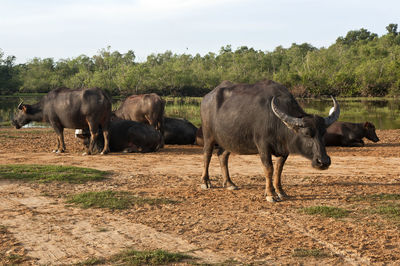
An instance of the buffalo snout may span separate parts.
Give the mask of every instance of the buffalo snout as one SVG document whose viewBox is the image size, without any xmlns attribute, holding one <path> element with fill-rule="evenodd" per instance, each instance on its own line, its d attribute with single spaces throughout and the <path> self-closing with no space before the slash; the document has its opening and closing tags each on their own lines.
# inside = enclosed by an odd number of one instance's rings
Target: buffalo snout
<svg viewBox="0 0 400 266">
<path fill-rule="evenodd" d="M 20 129 L 21 127 L 21 126 L 16 120 L 12 120 L 12 125 L 15 126 L 16 129 Z"/>
<path fill-rule="evenodd" d="M 331 163 L 331 160 L 329 156 L 324 156 L 322 157 L 315 157 L 312 161 L 312 166 L 317 169 L 321 170 L 325 170 L 328 169 Z"/>
</svg>

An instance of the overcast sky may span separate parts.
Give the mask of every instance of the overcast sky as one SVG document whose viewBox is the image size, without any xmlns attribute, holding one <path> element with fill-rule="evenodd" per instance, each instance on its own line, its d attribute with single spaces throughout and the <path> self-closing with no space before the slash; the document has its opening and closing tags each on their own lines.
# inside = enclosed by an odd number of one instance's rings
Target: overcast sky
<svg viewBox="0 0 400 266">
<path fill-rule="evenodd" d="M 385 27 L 391 23 L 400 24 L 400 0 L 394 0 L 258 0 L 81 0 L 0 0 L 0 49 L 7 55 L 17 56 L 17 63 L 23 63 L 35 57 L 60 59 L 71 58 L 84 54 L 90 56 L 97 54 L 99 50 L 108 46 L 122 53 L 133 50 L 137 57 L 137 61 L 145 61 L 147 56 L 153 53 L 162 53 L 168 50 L 178 54 L 184 53 L 204 55 L 209 52 L 218 52 L 221 47 L 230 44 L 233 49 L 242 46 L 252 47 L 257 50 L 272 51 L 278 46 L 288 47 L 293 43 L 300 44 L 306 42 L 316 47 L 327 47 L 334 43 L 337 37 L 346 35 L 348 31 L 364 28 L 380 36 L 387 33 Z"/>
</svg>

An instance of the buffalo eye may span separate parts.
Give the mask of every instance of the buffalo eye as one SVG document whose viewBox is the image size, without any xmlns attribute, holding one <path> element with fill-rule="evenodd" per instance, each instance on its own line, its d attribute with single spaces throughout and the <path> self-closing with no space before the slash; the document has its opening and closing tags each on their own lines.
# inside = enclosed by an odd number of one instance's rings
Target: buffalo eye
<svg viewBox="0 0 400 266">
<path fill-rule="evenodd" d="M 315 134 L 314 130 L 313 130 L 310 128 L 302 128 L 300 131 L 302 135 L 306 136 L 307 137 L 313 138 Z"/>
</svg>

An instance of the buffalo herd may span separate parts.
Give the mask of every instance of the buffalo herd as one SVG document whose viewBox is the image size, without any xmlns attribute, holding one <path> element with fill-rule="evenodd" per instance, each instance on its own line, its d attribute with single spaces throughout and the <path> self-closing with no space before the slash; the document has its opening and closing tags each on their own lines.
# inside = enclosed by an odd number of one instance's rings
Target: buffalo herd
<svg viewBox="0 0 400 266">
<path fill-rule="evenodd" d="M 65 128 L 76 129 L 76 137 L 80 139 L 88 154 L 115 152 L 155 152 L 164 147 L 164 144 L 173 145 L 197 144 L 203 147 L 203 166 L 201 187 L 206 190 L 212 187 L 208 170 L 213 150 L 216 148 L 223 177 L 223 186 L 231 190 L 238 189 L 229 176 L 228 162 L 230 153 L 243 154 L 259 154 L 266 177 L 265 195 L 268 202 L 280 201 L 288 197 L 281 185 L 281 176 L 284 165 L 290 153 L 301 155 L 310 160 L 312 167 L 322 170 L 329 168 L 331 161 L 326 151 L 325 146 L 364 146 L 363 137 L 375 142 L 380 141 L 371 122 L 360 123 L 338 122 L 340 111 L 339 103 L 332 97 L 333 107 L 327 117 L 306 113 L 286 87 L 274 81 L 263 81 L 253 84 L 236 84 L 225 80 L 213 90 L 205 95 L 201 103 L 200 110 L 202 125 L 198 128 L 186 119 L 165 116 L 165 100 L 154 93 L 128 96 L 116 110 L 112 111 L 110 97 L 102 90 L 98 88 L 71 89 L 67 88 L 58 88 L 51 91 L 37 103 L 31 105 L 20 103 L 12 124 L 18 129 L 33 121 L 49 123 L 57 134 L 57 146 L 54 152 L 61 153 L 65 151 L 65 146 L 63 132 Z M 271 155 L 278 157 L 274 168 Z"/>
</svg>

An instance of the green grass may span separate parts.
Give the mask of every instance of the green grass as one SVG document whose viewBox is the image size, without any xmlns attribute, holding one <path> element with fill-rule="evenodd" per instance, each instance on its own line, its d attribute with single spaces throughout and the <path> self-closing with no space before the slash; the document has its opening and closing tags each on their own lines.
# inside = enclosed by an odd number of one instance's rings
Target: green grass
<svg viewBox="0 0 400 266">
<path fill-rule="evenodd" d="M 122 252 L 111 257 L 111 258 L 108 260 L 114 264 L 123 265 L 165 265 L 173 263 L 181 262 L 187 260 L 194 259 L 191 256 L 180 253 L 172 253 L 165 251 L 161 250 L 147 251 L 138 251 L 131 249 Z"/>
<path fill-rule="evenodd" d="M 130 208 L 134 205 L 139 205 L 148 204 L 153 205 L 168 204 L 177 203 L 174 201 L 166 199 L 148 198 L 144 198 L 135 196 L 128 192 L 118 191 L 109 191 L 90 192 L 86 192 L 70 196 L 70 198 L 67 203 L 75 204 L 83 208 L 95 208 L 122 209 L 126 209 Z"/>
<path fill-rule="evenodd" d="M 369 211 L 372 213 L 382 215 L 387 218 L 393 220 L 397 222 L 400 222 L 400 205 L 388 204 L 383 205 L 377 206 L 373 209 Z"/>
<path fill-rule="evenodd" d="M 310 207 L 306 207 L 301 209 L 301 212 L 311 215 L 320 215 L 325 217 L 338 218 L 343 218 L 348 216 L 349 215 L 349 211 L 341 208 L 326 206 L 314 206 Z"/>
<path fill-rule="evenodd" d="M 328 257 L 329 255 L 329 254 L 319 249 L 310 249 L 296 248 L 298 249 L 294 249 L 292 255 L 294 257 L 317 257 L 315 258 Z"/>
<path fill-rule="evenodd" d="M 94 181 L 103 180 L 110 173 L 94 169 L 68 166 L 44 165 L 0 165 L 0 180 L 4 179 L 15 180 L 29 181 L 42 182 L 53 182 L 55 181 L 73 183 L 84 183 L 90 181 Z"/>
</svg>

